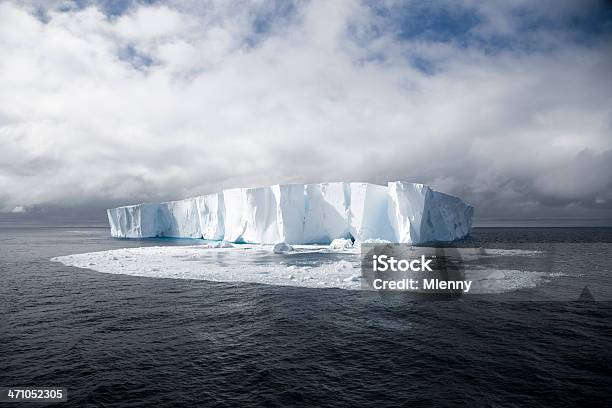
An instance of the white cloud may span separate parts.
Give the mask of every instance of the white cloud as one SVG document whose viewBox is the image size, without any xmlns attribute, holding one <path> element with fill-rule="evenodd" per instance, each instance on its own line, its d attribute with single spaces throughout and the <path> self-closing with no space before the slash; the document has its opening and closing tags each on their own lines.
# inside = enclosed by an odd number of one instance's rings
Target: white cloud
<svg viewBox="0 0 612 408">
<path fill-rule="evenodd" d="M 11 211 L 11 213 L 25 213 L 26 211 L 25 207 L 21 206 L 15 206 Z"/>
<path fill-rule="evenodd" d="M 7 211 L 17 206 L 63 205 L 167 199 L 209 192 L 219 188 L 298 181 L 406 179 L 431 183 L 436 187 L 463 195 L 480 206 L 481 214 L 510 212 L 523 207 L 525 213 L 574 202 L 587 207 L 611 202 L 612 172 L 598 175 L 596 182 L 565 181 L 566 165 L 588 179 L 590 171 L 601 171 L 612 147 L 612 87 L 608 79 L 612 64 L 610 40 L 588 45 L 559 41 L 555 50 L 539 53 L 503 50 L 491 55 L 476 48 L 416 39 L 401 39 L 372 27 L 382 19 L 357 2 L 302 2 L 293 15 L 268 21 L 269 28 L 264 34 L 253 29 L 257 13 L 268 6 L 265 2 L 239 6 L 231 2 L 213 2 L 192 14 L 183 7 L 137 5 L 121 16 L 110 18 L 95 7 L 62 12 L 49 10 L 45 24 L 27 8 L 6 2 L 0 4 L 0 182 L 0 205 Z M 487 10 L 491 18 L 482 33 L 499 26 L 505 34 L 512 32 L 512 22 L 494 23 L 506 15 L 504 10 Z M 434 74 L 415 69 L 408 58 L 417 56 L 434 62 Z"/>
<path fill-rule="evenodd" d="M 147 42 L 183 34 L 195 28 L 193 22 L 189 20 L 186 16 L 165 6 L 149 6 L 147 7 L 139 7 L 132 13 L 121 16 L 113 25 L 114 30 L 122 37 L 126 39 Z"/>
</svg>

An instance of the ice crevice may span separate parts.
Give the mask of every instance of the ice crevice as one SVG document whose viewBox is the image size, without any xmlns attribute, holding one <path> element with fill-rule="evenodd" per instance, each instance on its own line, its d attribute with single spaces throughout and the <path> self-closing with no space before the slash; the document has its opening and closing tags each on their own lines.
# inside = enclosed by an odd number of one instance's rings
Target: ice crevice
<svg viewBox="0 0 612 408">
<path fill-rule="evenodd" d="M 179 238 L 200 238 L 227 242 L 272 244 L 282 242 L 290 244 L 327 244 L 336 239 L 346 239 L 358 241 L 375 240 L 416 244 L 439 241 L 452 241 L 469 235 L 474 208 L 460 198 L 435 191 L 425 184 L 394 181 L 385 186 L 369 183 L 343 182 L 277 185 L 264 187 L 226 189 L 221 192 L 175 201 L 124 206 L 106 210 L 112 236 L 122 238 L 172 237 Z"/>
</svg>

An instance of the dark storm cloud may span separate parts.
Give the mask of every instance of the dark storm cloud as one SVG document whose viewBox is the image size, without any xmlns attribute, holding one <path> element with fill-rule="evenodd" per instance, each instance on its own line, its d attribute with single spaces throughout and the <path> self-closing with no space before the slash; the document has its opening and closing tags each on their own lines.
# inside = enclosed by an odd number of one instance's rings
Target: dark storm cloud
<svg viewBox="0 0 612 408">
<path fill-rule="evenodd" d="M 612 82 L 612 18 L 606 2 L 562 1 L 439 2 L 243 2 L 239 1 L 9 2 L 0 3 L 0 127 L 0 208 L 10 214 L 99 214 L 104 206 L 185 197 L 229 187 L 294 182 L 354 180 L 383 183 L 395 179 L 425 182 L 442 191 L 458 194 L 475 204 L 479 218 L 612 218 Z"/>
</svg>

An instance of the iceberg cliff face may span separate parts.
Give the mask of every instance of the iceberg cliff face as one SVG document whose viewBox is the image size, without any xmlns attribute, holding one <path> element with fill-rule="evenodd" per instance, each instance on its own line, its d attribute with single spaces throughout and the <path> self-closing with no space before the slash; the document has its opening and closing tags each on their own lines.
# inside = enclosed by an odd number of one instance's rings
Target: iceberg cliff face
<svg viewBox="0 0 612 408">
<path fill-rule="evenodd" d="M 333 183 L 280 185 L 254 188 L 236 188 L 213 194 L 158 204 L 148 203 L 122 207 L 107 210 L 112 236 L 126 238 L 165 237 L 198 238 L 236 242 L 271 244 L 281 242 L 296 244 L 328 243 L 337 238 L 352 238 L 361 242 L 371 239 L 379 239 L 395 242 L 416 244 L 434 241 L 452 241 L 467 236 L 472 225 L 473 207 L 460 198 L 437 192 L 422 184 L 402 182 L 391 182 L 386 186 L 364 183 Z"/>
<path fill-rule="evenodd" d="M 388 216 L 393 232 L 393 242 L 410 243 L 419 243 L 439 241 L 447 242 L 464 237 L 468 234 L 471 227 L 473 212 L 473 207 L 457 197 L 434 191 L 426 185 L 411 183 L 395 182 L 389 184 Z"/>
</svg>

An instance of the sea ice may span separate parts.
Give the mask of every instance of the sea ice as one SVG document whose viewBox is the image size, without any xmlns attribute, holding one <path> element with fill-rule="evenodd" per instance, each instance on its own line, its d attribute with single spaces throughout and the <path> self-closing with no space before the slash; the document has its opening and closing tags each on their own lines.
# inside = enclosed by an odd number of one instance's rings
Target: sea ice
<svg viewBox="0 0 612 408">
<path fill-rule="evenodd" d="M 199 245 L 128 248 L 56 257 L 51 260 L 67 265 L 107 273 L 159 278 L 190 279 L 223 282 L 243 282 L 273 285 L 322 288 L 361 289 L 360 255 L 358 248 L 346 248 L 340 252 L 323 245 L 290 245 L 283 243 L 275 245 L 232 244 L 220 242 Z M 501 293 L 535 286 L 544 279 L 555 276 L 544 272 L 498 269 L 476 269 L 465 271 L 465 279 L 473 281 L 471 293 Z M 461 255 L 464 260 L 492 256 L 486 253 L 462 248 Z M 534 255 L 529 251 L 516 252 L 512 256 L 529 257 Z M 276 253 L 274 247 L 285 249 L 292 247 L 293 251 Z M 490 254 L 505 253 L 502 249 L 490 249 Z"/>
<path fill-rule="evenodd" d="M 294 248 L 286 243 L 284 242 L 283 242 L 276 244 L 273 248 L 273 252 L 278 254 L 280 253 L 284 253 L 294 251 Z"/>
<path fill-rule="evenodd" d="M 158 278 L 190 279 L 223 282 L 243 282 L 273 285 L 324 288 L 359 289 L 361 284 L 351 278 L 360 275 L 359 256 L 357 252 L 345 255 L 345 259 L 337 260 L 337 253 L 332 253 L 324 246 L 295 246 L 290 256 L 274 253 L 274 247 L 269 245 L 235 244 L 233 248 L 215 247 L 204 243 L 203 245 L 129 248 L 56 257 L 51 260 L 60 262 L 66 265 L 95 270 L 100 272 Z M 312 263 L 312 254 L 317 254 L 318 262 Z"/>
<path fill-rule="evenodd" d="M 334 250 L 341 250 L 353 248 L 353 244 L 352 240 L 348 239 L 338 238 L 333 240 L 329 246 L 329 249 Z"/>
</svg>

